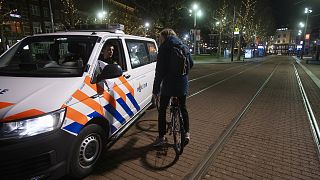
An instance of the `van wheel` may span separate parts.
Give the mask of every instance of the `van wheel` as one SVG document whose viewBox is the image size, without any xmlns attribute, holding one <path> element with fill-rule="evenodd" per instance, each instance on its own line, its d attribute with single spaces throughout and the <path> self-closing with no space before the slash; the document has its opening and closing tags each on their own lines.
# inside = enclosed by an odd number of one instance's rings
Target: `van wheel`
<svg viewBox="0 0 320 180">
<path fill-rule="evenodd" d="M 94 124 L 90 124 L 83 129 L 82 130 L 78 136 L 75 144 L 72 151 L 71 150 L 72 155 L 69 166 L 70 170 L 70 176 L 77 178 L 82 178 L 86 176 L 91 173 L 101 154 L 103 150 L 105 143 L 106 132 L 98 125 Z"/>
</svg>

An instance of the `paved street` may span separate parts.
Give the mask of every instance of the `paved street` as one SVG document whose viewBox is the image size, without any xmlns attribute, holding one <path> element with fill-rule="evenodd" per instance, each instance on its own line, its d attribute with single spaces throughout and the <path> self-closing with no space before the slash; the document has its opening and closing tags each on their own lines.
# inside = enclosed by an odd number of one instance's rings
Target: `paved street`
<svg viewBox="0 0 320 180">
<path fill-rule="evenodd" d="M 105 152 L 94 172 L 86 180 L 103 179 L 320 179 L 320 165 L 318 147 L 315 142 L 312 133 L 309 119 L 305 107 L 296 75 L 296 68 L 316 119 L 320 118 L 320 90 L 315 81 L 320 78 L 320 65 L 305 64 L 302 60 L 300 66 L 293 57 L 285 56 L 269 56 L 264 58 L 250 59 L 243 62 L 226 63 L 213 63 L 217 61 L 196 63 L 190 74 L 190 89 L 187 104 L 189 111 L 191 140 L 180 157 L 176 156 L 175 152 L 172 148 L 164 149 L 156 149 L 151 146 L 157 135 L 157 111 L 153 109 L 147 111 L 134 126 L 109 149 Z M 310 70 L 309 74 L 305 71 L 303 66 Z M 310 78 L 310 71 L 314 78 Z"/>
</svg>

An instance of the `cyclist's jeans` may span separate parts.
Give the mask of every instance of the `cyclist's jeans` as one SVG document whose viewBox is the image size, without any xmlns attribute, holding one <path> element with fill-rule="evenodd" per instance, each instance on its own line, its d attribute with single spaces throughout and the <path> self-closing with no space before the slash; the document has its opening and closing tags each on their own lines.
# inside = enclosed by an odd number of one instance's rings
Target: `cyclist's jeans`
<svg viewBox="0 0 320 180">
<path fill-rule="evenodd" d="M 158 118 L 158 125 L 159 137 L 163 137 L 166 133 L 166 110 L 169 103 L 171 97 L 169 96 L 165 96 L 161 95 L 160 100 L 160 104 Z M 180 96 L 179 98 L 178 96 L 180 108 L 184 122 L 184 126 L 185 132 L 189 132 L 189 121 L 188 112 L 186 106 L 186 96 Z"/>
</svg>

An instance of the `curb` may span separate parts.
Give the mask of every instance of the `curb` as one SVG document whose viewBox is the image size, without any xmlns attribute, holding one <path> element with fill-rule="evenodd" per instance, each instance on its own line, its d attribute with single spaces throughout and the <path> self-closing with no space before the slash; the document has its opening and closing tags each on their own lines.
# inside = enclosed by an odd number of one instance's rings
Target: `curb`
<svg viewBox="0 0 320 180">
<path fill-rule="evenodd" d="M 296 61 L 308 75 L 313 81 L 317 86 L 320 90 L 320 82 L 319 78 L 315 75 L 306 67 L 302 64 L 300 59 L 294 56 L 292 56 Z"/>
</svg>

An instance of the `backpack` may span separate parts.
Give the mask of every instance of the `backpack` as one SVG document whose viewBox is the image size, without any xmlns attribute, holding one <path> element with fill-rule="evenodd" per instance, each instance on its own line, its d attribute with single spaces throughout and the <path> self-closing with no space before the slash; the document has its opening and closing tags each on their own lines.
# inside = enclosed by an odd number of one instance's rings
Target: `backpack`
<svg viewBox="0 0 320 180">
<path fill-rule="evenodd" d="M 170 58 L 170 66 L 169 71 L 171 75 L 176 76 L 183 76 L 188 74 L 190 67 L 189 58 L 186 50 L 183 46 L 177 47 L 179 46 L 173 46 L 171 51 Z"/>
</svg>

